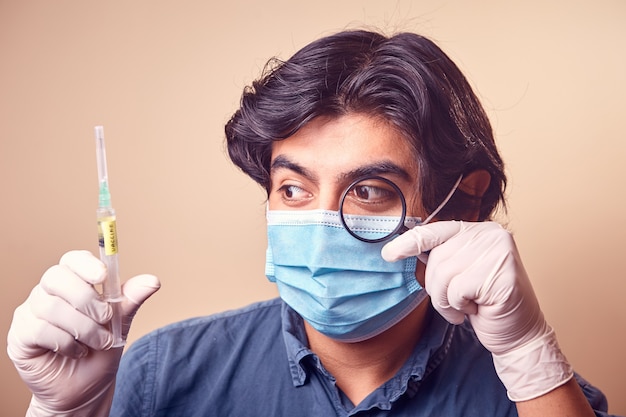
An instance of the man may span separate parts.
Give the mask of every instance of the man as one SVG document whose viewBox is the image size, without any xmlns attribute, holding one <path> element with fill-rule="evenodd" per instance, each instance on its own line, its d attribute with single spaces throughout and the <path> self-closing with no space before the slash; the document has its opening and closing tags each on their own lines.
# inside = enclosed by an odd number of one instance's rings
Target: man
<svg viewBox="0 0 626 417">
<path fill-rule="evenodd" d="M 102 280 L 103 264 L 86 252 L 70 252 L 46 273 L 27 301 L 17 310 L 9 337 L 9 353 L 33 394 L 29 415 L 108 415 L 119 416 L 271 415 L 326 416 L 558 415 L 583 416 L 605 415 L 606 398 L 572 371 L 540 309 L 510 233 L 488 219 L 502 201 L 506 179 L 486 115 L 461 72 L 439 48 L 426 38 L 404 33 L 389 38 L 367 31 L 348 31 L 314 41 L 285 62 L 273 62 L 261 79 L 244 92 L 240 108 L 225 127 L 231 160 L 268 191 L 268 244 L 266 276 L 277 284 L 281 298 L 218 315 L 181 322 L 160 329 L 136 342 L 118 364 L 121 349 L 108 349 L 112 340 L 105 326 L 111 315 L 109 306 L 99 300 L 91 285 Z M 137 308 L 159 287 L 153 276 L 138 276 L 124 284 L 125 335 Z M 49 314 L 51 310 L 63 310 L 63 316 Z"/>
</svg>

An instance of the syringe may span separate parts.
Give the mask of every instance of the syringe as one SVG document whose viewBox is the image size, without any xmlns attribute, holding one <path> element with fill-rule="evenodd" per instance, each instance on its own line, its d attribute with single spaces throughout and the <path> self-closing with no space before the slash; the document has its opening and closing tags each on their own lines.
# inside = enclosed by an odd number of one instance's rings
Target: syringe
<svg viewBox="0 0 626 417">
<path fill-rule="evenodd" d="M 98 233 L 100 258 L 107 268 L 107 275 L 102 287 L 103 299 L 110 303 L 113 310 L 113 315 L 111 321 L 111 330 L 113 334 L 113 347 L 122 347 L 125 343 L 122 337 L 121 304 L 123 297 L 119 275 L 118 256 L 118 244 L 116 226 L 116 214 L 111 205 L 111 197 L 109 189 L 103 126 L 96 126 L 95 129 L 97 162 L 99 183 L 99 203 L 97 211 Z"/>
</svg>

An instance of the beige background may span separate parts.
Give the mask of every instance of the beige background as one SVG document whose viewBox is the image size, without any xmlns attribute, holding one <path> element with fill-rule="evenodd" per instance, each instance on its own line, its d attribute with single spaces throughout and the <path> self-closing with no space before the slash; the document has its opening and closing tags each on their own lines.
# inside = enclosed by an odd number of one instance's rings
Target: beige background
<svg viewBox="0 0 626 417">
<path fill-rule="evenodd" d="M 265 241 L 264 196 L 260 189 L 228 163 L 223 146 L 223 125 L 236 107 L 243 87 L 258 75 L 266 59 L 275 55 L 285 58 L 311 40 L 346 27 L 378 26 L 389 32 L 406 29 L 431 36 L 454 58 L 475 86 L 490 115 L 508 168 L 510 207 L 506 220 L 514 233 L 545 312 L 574 368 L 607 393 L 613 413 L 626 414 L 624 389 L 626 328 L 624 259 L 626 154 L 624 98 L 626 94 L 626 4 L 623 0 L 573 1 L 394 1 L 320 0 L 312 2 L 269 0 L 263 2 L 188 0 L 178 1 L 0 0 L 0 174 L 2 234 L 0 241 L 0 332 L 5 336 L 14 308 L 23 301 L 43 272 L 67 250 L 75 248 L 97 249 L 95 218 L 97 187 L 93 126 L 104 124 L 114 207 L 118 210 L 122 273 L 126 277 L 143 272 L 156 273 L 164 283 L 161 291 L 138 313 L 130 340 L 168 322 L 233 308 L 276 294 L 263 275 Z M 4 353 L 0 357 L 2 416 L 21 416 L 30 397 Z"/>
</svg>

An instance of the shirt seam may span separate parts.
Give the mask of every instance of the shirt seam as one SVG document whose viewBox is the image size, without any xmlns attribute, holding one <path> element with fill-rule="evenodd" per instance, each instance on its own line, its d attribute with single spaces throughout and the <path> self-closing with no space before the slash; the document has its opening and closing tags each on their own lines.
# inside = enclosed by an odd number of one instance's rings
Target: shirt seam
<svg viewBox="0 0 626 417">
<path fill-rule="evenodd" d="M 158 353 L 160 338 L 158 334 L 154 342 L 148 345 L 147 364 L 147 370 L 145 379 L 143 400 L 142 409 L 142 416 L 148 417 L 154 415 L 153 409 L 155 404 L 155 400 L 154 396 L 156 391 L 157 379 L 156 377 L 157 373 L 158 363 L 154 358 L 158 357 Z"/>
</svg>

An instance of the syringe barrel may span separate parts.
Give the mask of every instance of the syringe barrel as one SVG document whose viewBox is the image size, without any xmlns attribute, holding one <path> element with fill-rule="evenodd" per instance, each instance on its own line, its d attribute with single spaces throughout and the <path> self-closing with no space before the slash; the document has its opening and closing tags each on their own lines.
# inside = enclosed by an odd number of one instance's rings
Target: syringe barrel
<svg viewBox="0 0 626 417">
<path fill-rule="evenodd" d="M 118 262 L 118 247 L 115 210 L 111 208 L 99 208 L 97 211 L 99 248 L 100 254 L 100 258 L 105 264 L 107 268 L 107 276 L 103 284 L 103 296 L 106 301 L 113 302 L 117 302 L 122 300 L 122 296 Z"/>
</svg>

